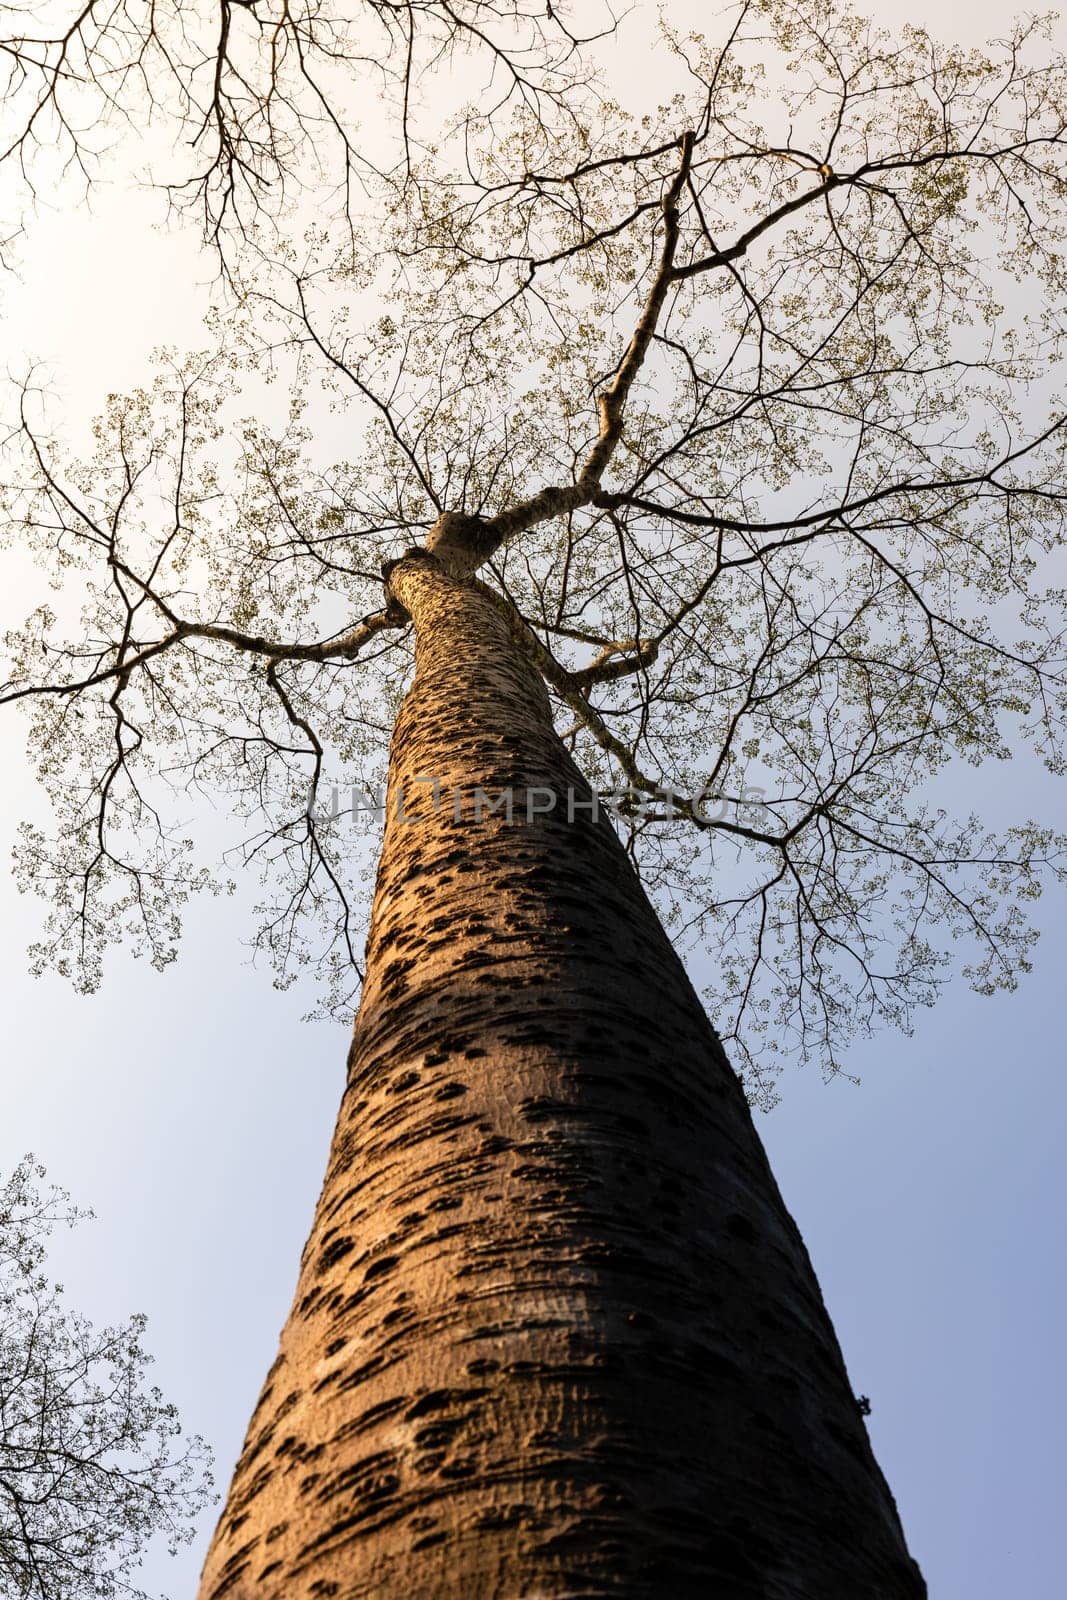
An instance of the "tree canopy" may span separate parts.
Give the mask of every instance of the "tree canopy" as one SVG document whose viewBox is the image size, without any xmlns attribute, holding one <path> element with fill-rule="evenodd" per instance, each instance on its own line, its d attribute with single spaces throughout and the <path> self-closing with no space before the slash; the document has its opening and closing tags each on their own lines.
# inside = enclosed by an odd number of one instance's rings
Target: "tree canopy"
<svg viewBox="0 0 1067 1600">
<path fill-rule="evenodd" d="M 45 1169 L 26 1156 L 0 1190 L 0 1584 L 9 1600 L 80 1600 L 143 1595 L 135 1580 L 144 1548 L 152 1534 L 164 1534 L 173 1549 L 192 1540 L 197 1516 L 212 1497 L 207 1448 L 198 1436 L 183 1441 L 176 1409 L 146 1380 L 145 1317 L 99 1329 L 64 1305 L 62 1288 L 50 1281 L 44 1269 L 48 1238 L 57 1224 L 72 1226 L 90 1214 L 72 1209 L 63 1190 L 38 1188 Z"/>
<path fill-rule="evenodd" d="M 581 33 L 571 28 L 550 0 L 248 0 L 199 0 L 193 5 L 132 0 L 28 6 L 18 1 L 0 7 L 0 83 L 7 108 L 0 163 L 7 170 L 12 207 L 9 239 L 17 236 L 26 211 L 62 177 L 89 191 L 108 171 L 108 156 L 125 135 L 158 137 L 150 174 L 178 213 L 191 212 L 226 261 L 231 234 L 247 248 L 257 228 L 280 220 L 294 196 L 310 194 L 343 221 L 355 218 L 366 183 L 398 161 L 409 171 L 413 150 L 425 136 L 426 86 L 458 66 L 475 69 L 490 117 L 520 103 L 536 111 L 567 108 L 567 94 L 583 80 L 582 48 L 611 27 L 610 11 Z M 393 112 L 384 131 L 362 113 L 380 98 Z"/>
<path fill-rule="evenodd" d="M 734 5 L 707 33 L 663 30 L 678 90 L 658 112 L 630 117 L 591 73 L 597 53 L 549 7 L 369 7 L 395 34 L 389 156 L 376 149 L 349 184 L 354 135 L 248 74 L 234 90 L 201 90 L 176 104 L 200 164 L 187 170 L 225 269 L 207 354 L 166 354 L 143 390 L 112 398 L 83 459 L 64 451 L 32 375 L 21 388 L 4 483 L 7 539 L 36 553 L 59 590 L 8 643 L 6 700 L 24 703 L 58 826 L 23 830 L 21 879 L 47 896 L 50 928 L 33 955 L 92 988 L 109 941 L 134 941 L 159 966 L 172 959 L 186 896 L 230 880 L 185 837 L 183 788 L 211 789 L 246 827 L 234 850 L 271 880 L 258 938 L 283 976 L 315 966 L 325 1005 L 348 1015 L 358 986 L 364 852 L 350 805 L 382 784 L 387 730 L 411 662 L 408 631 L 382 600 L 381 564 L 415 544 L 471 566 L 545 676 L 580 764 L 612 803 L 642 873 L 678 937 L 708 951 L 711 1011 L 753 1099 L 771 1097 L 776 1060 L 793 1053 L 837 1071 L 849 1036 L 934 1000 L 955 956 L 980 991 L 1014 985 L 1030 959 L 1032 899 L 1064 867 L 1064 837 L 1025 811 L 1005 830 L 942 806 L 938 783 L 953 762 L 980 768 L 1026 747 L 1063 772 L 1065 404 L 1055 385 L 1066 333 L 1067 67 L 1041 22 L 1021 22 L 983 52 L 943 45 L 909 24 L 888 34 L 829 0 Z M 504 87 L 426 140 L 410 134 L 407 64 L 458 42 L 462 32 L 492 54 Z M 281 85 L 297 60 L 301 26 L 275 19 Z M 342 205 L 273 205 L 285 176 Z M 238 8 L 248 38 L 267 38 L 266 7 Z M 281 136 L 281 116 L 296 118 L 306 138 Z M 317 49 L 330 12 L 314 9 Z"/>
</svg>

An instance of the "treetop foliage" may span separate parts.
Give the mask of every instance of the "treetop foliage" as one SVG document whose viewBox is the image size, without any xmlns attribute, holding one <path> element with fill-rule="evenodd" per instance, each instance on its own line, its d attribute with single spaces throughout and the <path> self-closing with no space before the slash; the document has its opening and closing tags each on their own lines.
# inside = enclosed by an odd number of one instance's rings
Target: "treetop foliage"
<svg viewBox="0 0 1067 1600">
<path fill-rule="evenodd" d="M 665 25 L 661 45 L 678 89 L 658 111 L 630 116 L 595 72 L 598 48 L 550 6 L 366 7 L 399 30 L 376 152 L 350 181 L 355 139 L 284 91 L 245 79 L 242 129 L 293 117 L 301 137 L 232 144 L 249 166 L 205 171 L 202 152 L 224 149 L 223 120 L 193 142 L 203 219 L 223 267 L 210 354 L 164 357 L 154 382 L 111 401 L 84 461 L 59 448 L 31 379 L 20 393 L 5 484 L 8 538 L 37 552 L 60 594 L 11 639 L 7 699 L 29 707 L 41 774 L 59 810 L 57 834 L 25 829 L 20 872 L 49 899 L 51 924 L 34 957 L 93 987 L 107 942 L 133 939 L 161 966 L 173 958 L 183 900 L 220 877 L 184 835 L 174 788 L 209 788 L 249 829 L 237 850 L 274 884 L 258 938 L 286 975 L 316 965 L 327 1005 L 349 1012 L 357 989 L 362 856 L 349 815 L 329 816 L 329 792 L 380 784 L 390 719 L 410 669 L 410 639 L 382 600 L 381 563 L 422 542 L 492 590 L 547 677 L 564 734 L 596 786 L 628 791 L 618 810 L 635 858 L 678 936 L 709 951 L 712 1013 L 754 1098 L 770 1097 L 775 1055 L 795 1053 L 836 1071 L 850 1035 L 934 1000 L 955 953 L 979 990 L 1013 986 L 1030 959 L 1030 902 L 1064 866 L 1064 838 L 1021 808 L 1008 828 L 949 808 L 947 774 L 1033 750 L 1054 774 L 1064 771 L 1064 400 L 1056 388 L 1067 300 L 1067 67 L 1045 23 L 1024 21 L 983 52 L 942 45 L 911 24 L 883 32 L 833 0 L 760 0 L 731 7 L 699 33 Z M 416 138 L 405 63 L 487 20 L 500 93 Z M 289 184 L 341 203 L 285 206 L 280 166 Z M 243 19 L 261 39 L 268 6 Z"/>
<path fill-rule="evenodd" d="M 17 237 L 26 213 L 62 177 L 86 194 L 110 169 L 109 157 L 125 138 L 156 136 L 158 165 L 151 175 L 180 217 L 191 216 L 222 252 L 232 234 L 247 247 L 256 228 L 278 222 L 296 197 L 311 195 L 341 218 L 354 218 L 369 183 L 399 160 L 408 167 L 413 149 L 426 135 L 423 113 L 434 83 L 460 65 L 477 72 L 483 107 L 489 116 L 520 102 L 537 111 L 563 109 L 584 75 L 581 53 L 612 21 L 610 12 L 583 7 L 593 26 L 573 32 L 551 0 L 194 0 L 94 0 L 40 4 L 9 0 L 0 9 L 0 86 L 7 109 L 6 134 L 0 144 L 0 170 L 6 169 L 11 203 L 8 243 Z M 364 113 L 385 100 L 392 111 L 386 125 Z"/>
</svg>

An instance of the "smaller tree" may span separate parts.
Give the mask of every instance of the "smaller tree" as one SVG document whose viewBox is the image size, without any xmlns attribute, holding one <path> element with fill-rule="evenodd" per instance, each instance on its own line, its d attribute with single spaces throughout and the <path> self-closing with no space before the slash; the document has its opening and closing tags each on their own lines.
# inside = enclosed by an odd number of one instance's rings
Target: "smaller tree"
<svg viewBox="0 0 1067 1600">
<path fill-rule="evenodd" d="M 92 1214 L 71 1208 L 68 1195 L 57 1187 L 37 1188 L 46 1171 L 27 1155 L 0 1190 L 0 1591 L 7 1600 L 68 1600 L 145 1594 L 133 1581 L 147 1540 L 158 1531 L 166 1535 L 172 1552 L 193 1538 L 195 1518 L 212 1497 L 209 1450 L 199 1436 L 183 1442 L 177 1412 L 144 1377 L 151 1359 L 141 1344 L 147 1319 L 134 1315 L 127 1324 L 99 1329 L 65 1307 L 62 1288 L 43 1272 L 47 1240 L 57 1222 L 71 1226 Z"/>
</svg>

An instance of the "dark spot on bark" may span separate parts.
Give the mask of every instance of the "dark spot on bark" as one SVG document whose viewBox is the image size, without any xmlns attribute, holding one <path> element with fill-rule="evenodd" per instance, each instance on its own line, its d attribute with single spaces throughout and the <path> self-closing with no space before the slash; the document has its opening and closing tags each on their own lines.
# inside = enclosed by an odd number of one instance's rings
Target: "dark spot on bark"
<svg viewBox="0 0 1067 1600">
<path fill-rule="evenodd" d="M 462 1422 L 457 1419 L 441 1419 L 418 1430 L 414 1436 L 414 1443 L 424 1450 L 442 1449 L 448 1446 L 455 1435 L 462 1428 Z"/>
<path fill-rule="evenodd" d="M 349 1238 L 339 1238 L 326 1245 L 320 1254 L 317 1265 L 320 1273 L 327 1272 L 355 1248 L 353 1241 Z"/>
<path fill-rule="evenodd" d="M 755 1243 L 758 1237 L 758 1231 L 748 1218 L 738 1213 L 733 1213 L 726 1218 L 725 1227 L 732 1236 L 750 1244 Z"/>
<path fill-rule="evenodd" d="M 430 1391 L 412 1404 L 405 1415 L 405 1420 L 409 1422 L 421 1417 L 446 1408 L 453 1404 L 457 1398 L 464 1398 L 451 1390 L 436 1390 Z"/>
<path fill-rule="evenodd" d="M 463 1096 L 469 1092 L 467 1085 L 457 1081 L 452 1081 L 442 1086 L 433 1097 L 437 1100 L 446 1100 Z"/>
<path fill-rule="evenodd" d="M 411 1550 L 416 1551 L 444 1543 L 446 1539 L 446 1534 L 439 1532 L 424 1535 L 412 1543 Z"/>
<path fill-rule="evenodd" d="M 393 1256 L 386 1256 L 370 1264 L 366 1269 L 364 1275 L 364 1282 L 366 1283 L 392 1272 L 398 1264 L 399 1257 Z"/>
</svg>

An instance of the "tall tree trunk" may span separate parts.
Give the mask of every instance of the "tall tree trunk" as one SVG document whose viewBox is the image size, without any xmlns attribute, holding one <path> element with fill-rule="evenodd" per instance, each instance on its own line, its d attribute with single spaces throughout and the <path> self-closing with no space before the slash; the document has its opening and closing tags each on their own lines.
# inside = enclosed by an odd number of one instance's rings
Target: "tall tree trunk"
<svg viewBox="0 0 1067 1600">
<path fill-rule="evenodd" d="M 719 1596 L 721 1600 L 912 1600 L 926 1593 L 875 1460 L 803 1242 L 782 1203 L 736 1077 L 609 823 L 579 809 L 568 822 L 567 789 L 586 801 L 590 791 L 553 729 L 544 685 L 491 602 L 427 556 L 394 567 L 390 585 L 416 624 L 417 671 L 392 738 L 391 795 L 346 1093 L 292 1311 L 252 1422 L 204 1573 L 200 1600 L 313 1597 Z M 473 816 L 477 795 L 509 787 L 515 809 Z"/>
</svg>

